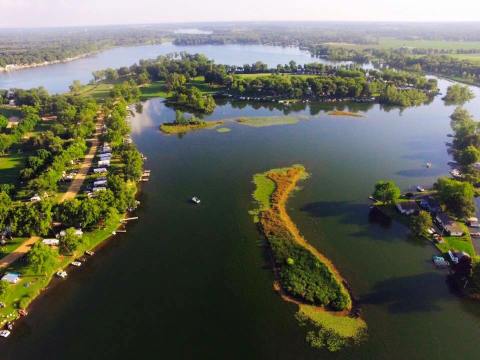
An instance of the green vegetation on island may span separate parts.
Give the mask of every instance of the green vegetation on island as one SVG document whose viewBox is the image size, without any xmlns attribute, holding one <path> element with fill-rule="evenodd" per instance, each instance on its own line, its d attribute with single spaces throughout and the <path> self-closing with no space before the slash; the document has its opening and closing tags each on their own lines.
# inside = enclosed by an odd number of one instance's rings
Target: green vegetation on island
<svg viewBox="0 0 480 360">
<path fill-rule="evenodd" d="M 457 105 L 461 105 L 471 100 L 475 97 L 473 93 L 468 86 L 463 85 L 459 84 L 455 84 L 448 87 L 447 93 L 443 99 L 445 103 L 450 105 L 454 104 Z"/>
<path fill-rule="evenodd" d="M 297 182 L 308 177 L 307 173 L 304 167 L 299 164 L 288 168 L 274 169 L 254 176 L 254 182 L 256 186 L 253 196 L 257 202 L 258 208 L 251 212 L 268 242 L 271 253 L 275 278 L 275 286 L 285 301 L 294 303 L 299 306 L 298 318 L 301 325 L 305 325 L 308 329 L 307 341 L 314 347 L 325 347 L 331 351 L 336 351 L 345 346 L 359 340 L 364 334 L 366 330 L 366 324 L 359 317 L 349 317 L 352 307 L 352 301 L 343 279 L 330 261 L 304 239 L 288 215 L 285 208 L 289 195 L 295 190 Z M 342 321 L 336 322 L 329 315 L 350 318 L 349 325 Z M 317 315 L 317 312 L 326 312 L 325 316 Z"/>
</svg>

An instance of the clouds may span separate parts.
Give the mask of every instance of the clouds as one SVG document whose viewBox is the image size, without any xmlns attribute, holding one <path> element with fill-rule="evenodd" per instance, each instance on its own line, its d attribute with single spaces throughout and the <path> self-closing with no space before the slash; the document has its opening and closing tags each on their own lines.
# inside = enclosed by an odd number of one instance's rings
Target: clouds
<svg viewBox="0 0 480 360">
<path fill-rule="evenodd" d="M 399 21 L 438 21 L 443 20 L 462 21 L 466 20 L 480 21 L 480 1 L 460 0 L 453 2 L 430 0 L 334 0 L 298 0 L 294 1 L 278 0 L 133 0 L 0 0 L 0 27 L 25 27 L 140 23 L 181 22 L 259 20 L 310 20 Z"/>
</svg>

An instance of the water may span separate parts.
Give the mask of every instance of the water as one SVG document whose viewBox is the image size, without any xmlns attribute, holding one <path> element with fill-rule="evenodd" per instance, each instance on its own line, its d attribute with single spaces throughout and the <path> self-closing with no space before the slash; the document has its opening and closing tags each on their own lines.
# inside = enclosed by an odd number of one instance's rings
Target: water
<svg viewBox="0 0 480 360">
<path fill-rule="evenodd" d="M 289 111 L 290 115 L 311 116 L 297 124 L 265 128 L 251 128 L 232 123 L 225 124 L 233 130 L 224 134 L 209 130 L 186 134 L 182 137 L 162 135 L 158 130 L 159 123 L 174 119 L 174 112 L 157 99 L 145 103 L 143 113 L 132 120 L 132 135 L 140 150 L 148 156 L 146 167 L 152 170 L 151 180 L 142 187 L 139 221 L 129 225 L 127 234 L 116 236 L 79 271 L 72 272 L 67 281 L 56 284 L 35 303 L 29 316 L 17 325 L 10 338 L 0 343 L 1 359 L 139 359 L 155 357 L 173 359 L 458 359 L 477 359 L 480 334 L 480 304 L 459 298 L 448 289 L 445 272 L 434 269 L 430 261 L 435 248 L 407 240 L 405 228 L 397 223 L 381 224 L 369 221 L 368 195 L 377 179 L 394 179 L 404 190 L 419 184 L 427 186 L 439 176 L 447 174 L 449 157 L 445 145 L 450 131 L 449 116 L 455 107 L 446 107 L 438 97 L 430 105 L 405 110 L 383 109 L 378 105 L 355 105 L 351 107 L 365 114 L 365 118 L 344 118 L 327 116 L 328 105 L 316 105 Z M 309 349 L 304 340 L 304 331 L 294 321 L 295 305 L 284 303 L 272 289 L 273 278 L 259 246 L 261 238 L 248 213 L 251 208 L 252 174 L 295 163 L 304 163 L 311 175 L 287 205 L 289 213 L 307 239 L 333 260 L 362 302 L 363 315 L 369 326 L 369 339 L 365 344 L 334 354 Z M 282 114 L 282 110 L 227 103 L 219 106 L 209 119 Z M 479 117 L 480 91 L 475 88 L 477 98 L 466 107 Z M 193 194 L 202 198 L 202 206 L 193 206 L 187 201 Z M 441 79 L 440 85 L 444 94 L 449 83 Z M 428 160 L 434 164 L 430 170 L 423 166 Z"/>
<path fill-rule="evenodd" d="M 170 43 L 165 44 L 128 47 L 120 47 L 101 52 L 95 55 L 69 62 L 5 73 L 0 73 L 0 89 L 19 88 L 30 88 L 42 86 L 52 93 L 66 92 L 74 80 L 79 80 L 85 84 L 92 80 L 92 72 L 110 67 L 115 68 L 132 65 L 142 59 L 148 59 L 175 52 L 185 51 L 191 53 L 201 53 L 221 64 L 238 65 L 251 64 L 260 60 L 273 67 L 279 64 L 286 64 L 292 60 L 300 64 L 315 62 L 332 63 L 322 59 L 313 59 L 308 52 L 293 48 L 286 48 L 262 45 L 231 45 L 217 46 L 213 45 L 191 46 L 177 46 Z"/>
</svg>

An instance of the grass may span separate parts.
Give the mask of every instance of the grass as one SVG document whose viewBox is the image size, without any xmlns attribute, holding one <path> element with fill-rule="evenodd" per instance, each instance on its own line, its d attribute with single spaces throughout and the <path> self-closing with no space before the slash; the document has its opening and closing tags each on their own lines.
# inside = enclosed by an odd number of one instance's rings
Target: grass
<svg viewBox="0 0 480 360">
<path fill-rule="evenodd" d="M 261 77 L 266 77 L 274 75 L 279 75 L 289 77 L 295 77 L 305 79 L 318 77 L 318 76 L 307 74 L 284 73 L 283 74 L 263 73 L 253 73 L 251 74 L 236 74 L 235 76 L 239 78 L 252 79 L 258 78 Z"/>
<path fill-rule="evenodd" d="M 443 236 L 444 242 L 435 244 L 438 249 L 444 254 L 450 250 L 455 251 L 463 251 L 469 254 L 473 258 L 477 256 L 473 245 L 471 236 L 469 234 L 468 227 L 464 224 L 460 224 L 463 228 L 465 235 L 460 237 L 448 236 Z"/>
<path fill-rule="evenodd" d="M 157 81 L 140 87 L 141 94 L 140 98 L 142 102 L 153 98 L 168 98 L 172 96 L 172 92 L 169 92 L 166 88 L 165 81 Z M 222 88 L 218 86 L 214 86 L 207 83 L 206 84 L 203 76 L 199 76 L 190 80 L 187 84 L 187 86 L 194 86 L 198 88 L 203 94 L 213 94 Z"/>
<path fill-rule="evenodd" d="M 253 198 L 257 201 L 259 206 L 257 214 L 262 211 L 269 209 L 271 206 L 270 198 L 273 193 L 275 189 L 275 183 L 265 175 L 263 172 L 262 174 L 255 174 L 253 180 L 255 186 L 255 190 L 253 194 Z"/>
<path fill-rule="evenodd" d="M 69 263 L 81 255 L 87 250 L 95 247 L 111 236 L 112 232 L 118 227 L 121 214 L 110 219 L 106 224 L 105 228 L 96 230 L 92 232 L 84 234 L 82 243 L 73 256 L 59 256 L 56 260 L 55 266 L 44 274 L 37 274 L 32 267 L 26 263 L 23 258 L 13 264 L 7 271 L 12 272 L 16 272 L 21 274 L 21 280 L 16 284 L 9 285 L 7 292 L 2 299 L 6 306 L 0 309 L 0 326 L 8 321 L 13 320 L 18 317 L 17 309 L 22 308 L 26 308 L 30 302 L 34 300 L 49 283 L 59 269 L 67 267 Z"/>
<path fill-rule="evenodd" d="M 113 87 L 113 83 L 101 82 L 100 83 L 85 85 L 80 91 L 75 94 L 77 95 L 87 97 L 85 96 L 93 97 L 95 100 L 100 101 L 108 97 L 110 93 L 110 91 Z"/>
<path fill-rule="evenodd" d="M 231 131 L 231 129 L 226 127 L 220 127 L 222 128 L 218 128 L 216 131 L 220 133 L 227 133 Z"/>
<path fill-rule="evenodd" d="M 316 307 L 303 304 L 299 306 L 299 312 L 307 317 L 319 326 L 326 329 L 335 331 L 339 336 L 346 338 L 355 338 L 365 330 L 366 332 L 367 326 L 364 320 L 360 318 L 356 318 L 345 316 L 340 316 L 324 311 L 319 311 Z"/>
<path fill-rule="evenodd" d="M 334 110 L 336 111 L 331 111 L 327 114 L 331 116 L 339 116 L 356 117 L 363 117 L 363 115 L 358 113 L 348 111 L 344 111 Z"/>
<path fill-rule="evenodd" d="M 12 106 L 6 105 L 0 105 L 0 115 L 2 115 L 8 118 L 13 117 L 21 117 L 22 113 L 20 109 L 20 108 Z"/>
<path fill-rule="evenodd" d="M 164 123 L 160 125 L 160 129 L 163 133 L 168 134 L 182 134 L 193 131 L 205 129 L 209 129 L 214 128 L 223 124 L 223 121 L 204 121 L 206 122 L 193 123 L 181 125 L 174 123 Z"/>
<path fill-rule="evenodd" d="M 452 54 L 448 56 L 450 56 L 459 60 L 465 60 L 475 64 L 480 64 L 480 54 Z"/>
<path fill-rule="evenodd" d="M 0 257 L 3 257 L 9 254 L 18 248 L 23 242 L 27 240 L 27 238 L 14 238 L 10 241 L 7 241 L 7 244 L 3 246 L 0 246 Z"/>
<path fill-rule="evenodd" d="M 0 183 L 9 183 L 13 184 L 17 183 L 20 171 L 24 167 L 24 163 L 25 159 L 29 154 L 25 153 L 12 153 L 14 154 L 2 155 L 0 157 Z"/>
<path fill-rule="evenodd" d="M 396 48 L 405 47 L 423 49 L 446 49 L 450 50 L 469 49 L 480 49 L 480 41 L 468 41 L 462 42 L 462 41 L 422 40 L 408 40 L 389 38 L 381 38 L 377 46 L 377 47 L 384 48 Z"/>
<path fill-rule="evenodd" d="M 297 124 L 300 120 L 307 119 L 299 116 L 295 117 L 291 116 L 266 116 L 264 117 L 242 117 L 235 120 L 240 124 L 252 127 L 265 127 L 281 125 L 292 125 Z"/>
</svg>

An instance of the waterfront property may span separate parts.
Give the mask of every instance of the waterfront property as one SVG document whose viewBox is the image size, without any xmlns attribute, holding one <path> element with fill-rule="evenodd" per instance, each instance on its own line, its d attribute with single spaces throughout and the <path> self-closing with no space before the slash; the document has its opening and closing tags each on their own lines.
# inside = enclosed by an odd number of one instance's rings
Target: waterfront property
<svg viewBox="0 0 480 360">
<path fill-rule="evenodd" d="M 439 212 L 441 213 L 437 213 L 435 217 L 436 223 L 447 235 L 456 237 L 460 237 L 464 234 L 464 230 L 460 223 L 451 218 L 449 215 L 443 212 Z"/>
</svg>

